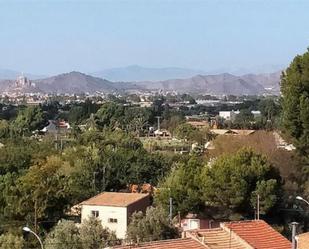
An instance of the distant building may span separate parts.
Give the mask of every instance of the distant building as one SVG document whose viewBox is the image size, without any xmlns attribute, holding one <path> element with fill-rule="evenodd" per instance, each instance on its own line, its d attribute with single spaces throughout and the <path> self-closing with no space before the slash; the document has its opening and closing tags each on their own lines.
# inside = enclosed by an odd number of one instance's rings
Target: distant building
<svg viewBox="0 0 309 249">
<path fill-rule="evenodd" d="M 256 130 L 250 130 L 234 129 L 211 129 L 210 132 L 216 135 L 231 135 L 246 136 L 250 135 L 256 132 L 254 131 Z"/>
<path fill-rule="evenodd" d="M 208 219 L 200 217 L 196 214 L 195 214 L 190 213 L 186 215 L 186 217 L 181 220 L 180 226 L 183 232 L 184 231 L 185 231 L 197 229 L 205 229 L 216 228 L 220 226 L 220 223 L 212 219 Z"/>
<path fill-rule="evenodd" d="M 209 122 L 207 121 L 202 120 L 198 121 L 188 121 L 185 123 L 192 125 L 192 126 L 197 128 L 200 129 L 205 128 L 209 128 L 210 126 Z"/>
<path fill-rule="evenodd" d="M 141 107 L 151 107 L 153 104 L 153 102 L 147 101 L 142 101 L 138 103 L 140 106 Z"/>
<path fill-rule="evenodd" d="M 171 133 L 165 129 L 157 129 L 159 130 L 155 130 L 154 133 L 155 136 L 158 137 L 170 138 L 171 137 Z"/>
<path fill-rule="evenodd" d="M 239 111 L 235 111 L 231 110 L 233 111 L 220 111 L 219 113 L 219 117 L 223 118 L 224 120 L 233 121 L 234 121 L 236 117 L 240 112 Z"/>
<path fill-rule="evenodd" d="M 139 211 L 145 211 L 150 204 L 149 194 L 133 193 L 104 192 L 81 203 L 81 218 L 82 222 L 92 216 L 97 218 L 101 220 L 103 227 L 106 227 L 113 231 L 115 231 L 117 238 L 121 239 L 125 238 L 130 217 L 134 212 Z"/>
<path fill-rule="evenodd" d="M 219 116 L 225 120 L 232 121 L 232 122 L 235 121 L 236 116 L 241 112 L 239 111 L 235 111 L 231 110 L 233 111 L 221 111 L 219 112 Z M 255 117 L 253 118 L 257 118 L 261 116 L 261 112 L 257 110 L 253 110 L 252 112 L 251 110 L 251 114 Z"/>
<path fill-rule="evenodd" d="M 31 82 L 28 78 L 22 75 L 23 76 L 19 76 L 16 80 L 15 83 L 15 87 L 18 88 L 28 87 L 35 86 L 35 84 Z"/>
<path fill-rule="evenodd" d="M 261 111 L 258 111 L 252 110 L 251 113 L 254 117 L 255 118 L 257 118 L 261 116 Z"/>
<path fill-rule="evenodd" d="M 69 131 L 71 127 L 69 123 L 63 120 L 59 120 L 55 121 L 53 120 L 49 120 L 49 124 L 40 131 L 47 134 L 57 135 L 58 134 L 65 134 Z"/>
</svg>

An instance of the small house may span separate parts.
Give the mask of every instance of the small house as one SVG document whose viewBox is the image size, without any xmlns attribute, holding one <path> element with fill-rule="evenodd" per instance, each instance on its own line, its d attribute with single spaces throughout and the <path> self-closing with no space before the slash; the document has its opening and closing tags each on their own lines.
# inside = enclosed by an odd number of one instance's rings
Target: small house
<svg viewBox="0 0 309 249">
<path fill-rule="evenodd" d="M 145 212 L 147 207 L 150 205 L 150 201 L 149 194 L 135 193 L 106 192 L 103 192 L 81 203 L 81 222 L 82 222 L 90 217 L 94 217 L 99 219 L 102 223 L 102 226 L 107 228 L 116 233 L 117 238 L 124 239 L 126 235 L 128 225 L 132 214 L 139 211 Z"/>
</svg>

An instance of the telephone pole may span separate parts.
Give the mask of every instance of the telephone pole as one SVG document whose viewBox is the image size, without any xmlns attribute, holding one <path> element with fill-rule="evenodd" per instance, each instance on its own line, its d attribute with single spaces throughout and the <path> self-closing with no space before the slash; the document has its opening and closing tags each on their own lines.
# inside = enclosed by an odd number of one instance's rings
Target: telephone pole
<svg viewBox="0 0 309 249">
<path fill-rule="evenodd" d="M 161 116 L 156 116 L 157 120 L 157 128 L 158 126 L 157 130 L 160 130 L 160 122 Z"/>
<path fill-rule="evenodd" d="M 260 218 L 260 196 L 258 193 L 257 198 L 257 220 L 261 219 Z"/>
</svg>

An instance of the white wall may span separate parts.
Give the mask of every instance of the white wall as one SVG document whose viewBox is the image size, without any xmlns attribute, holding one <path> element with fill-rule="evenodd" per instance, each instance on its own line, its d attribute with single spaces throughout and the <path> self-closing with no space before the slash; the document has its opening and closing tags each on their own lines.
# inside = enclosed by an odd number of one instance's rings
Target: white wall
<svg viewBox="0 0 309 249">
<path fill-rule="evenodd" d="M 113 231 L 117 232 L 116 233 L 117 238 L 124 239 L 126 235 L 127 227 L 127 208 L 125 207 L 100 206 L 90 205 L 83 205 L 82 207 L 81 214 L 81 218 L 82 222 L 86 219 L 91 216 L 91 211 L 99 211 L 99 215 L 98 219 L 100 219 L 102 223 L 103 227 L 106 227 Z M 109 218 L 113 218 L 117 219 L 117 223 L 109 223 L 108 220 Z"/>
<path fill-rule="evenodd" d="M 219 111 L 219 116 L 225 119 L 225 120 L 229 120 L 234 121 L 236 117 L 237 114 L 238 116 L 239 112 L 240 111 Z"/>
</svg>

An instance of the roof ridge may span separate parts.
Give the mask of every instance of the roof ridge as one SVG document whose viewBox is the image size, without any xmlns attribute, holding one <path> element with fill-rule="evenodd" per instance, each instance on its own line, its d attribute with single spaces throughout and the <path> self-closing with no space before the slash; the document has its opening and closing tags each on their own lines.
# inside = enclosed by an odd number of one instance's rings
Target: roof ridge
<svg viewBox="0 0 309 249">
<path fill-rule="evenodd" d="M 240 244 L 249 249 L 249 248 L 254 249 L 255 249 L 254 245 L 253 245 L 246 240 L 237 233 L 237 232 L 230 228 L 225 226 L 225 223 L 222 223 L 221 227 L 225 232 L 230 234 L 230 236 L 234 238 L 234 240 L 238 241 Z"/>
<path fill-rule="evenodd" d="M 257 220 L 241 220 L 237 221 L 223 222 L 223 224 L 232 224 L 247 223 L 260 222 L 268 224 L 263 220 L 261 219 Z"/>
<path fill-rule="evenodd" d="M 102 191 L 104 192 L 98 193 L 98 194 L 87 199 L 81 202 L 80 204 L 82 204 L 87 201 L 91 200 L 105 193 L 107 191 Z"/>
<path fill-rule="evenodd" d="M 150 241 L 146 242 L 136 243 L 136 246 L 147 245 L 160 244 L 158 243 L 166 242 L 166 243 L 178 241 L 191 240 L 198 241 L 194 239 L 190 237 L 191 238 L 183 238 L 167 239 L 162 240 Z"/>
<path fill-rule="evenodd" d="M 194 232 L 194 231 L 201 232 L 208 231 L 206 232 L 211 231 L 213 231 L 224 230 L 220 227 L 216 227 L 218 228 L 210 228 L 198 229 L 190 230 Z"/>
<path fill-rule="evenodd" d="M 252 247 L 252 248 L 256 248 L 253 242 L 250 240 L 245 239 L 243 235 L 242 237 L 237 230 L 236 228 L 235 231 L 232 227 L 228 227 L 228 225 L 233 224 L 255 223 L 259 223 L 264 225 L 266 230 L 267 229 L 268 229 L 276 233 L 277 236 L 289 242 L 290 241 L 273 228 L 273 227 L 263 220 L 259 219 L 261 220 L 254 220 L 240 221 L 236 222 L 222 223 L 222 227 L 225 229 L 229 230 L 232 232 L 243 241 L 248 245 Z"/>
</svg>

